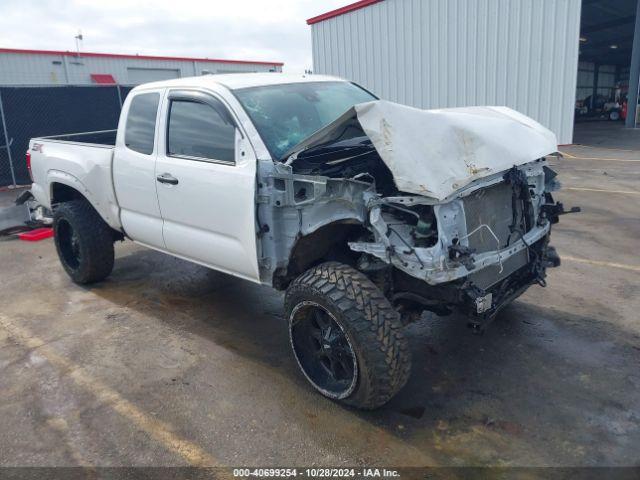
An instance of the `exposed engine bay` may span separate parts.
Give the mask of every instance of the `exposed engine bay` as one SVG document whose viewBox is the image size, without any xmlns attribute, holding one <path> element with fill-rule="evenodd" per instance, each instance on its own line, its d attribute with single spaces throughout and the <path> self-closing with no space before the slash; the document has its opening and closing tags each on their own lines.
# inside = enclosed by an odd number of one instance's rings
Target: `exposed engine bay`
<svg viewBox="0 0 640 480">
<path fill-rule="evenodd" d="M 415 142 L 410 154 L 415 156 L 414 148 L 423 148 L 422 163 L 413 172 L 402 163 L 407 146 L 396 147 L 395 117 L 404 119 L 409 108 L 383 102 L 365 104 L 365 112 L 374 111 L 373 122 L 358 114 L 359 105 L 286 155 L 282 162 L 259 161 L 258 217 L 263 279 L 281 289 L 317 259 L 334 259 L 351 264 L 368 275 L 409 319 L 427 309 L 443 315 L 457 309 L 469 314 L 475 327 L 481 328 L 504 306 L 534 283 L 545 286 L 545 271 L 548 266 L 558 266 L 560 259 L 548 243 L 551 226 L 564 211 L 562 205 L 554 203 L 551 192 L 559 187 L 555 173 L 547 165 L 545 157 L 556 152 L 555 136 L 528 118 L 524 123 L 515 111 L 497 120 L 511 127 L 521 150 L 522 139 L 529 135 L 533 146 L 528 154 L 546 153 L 536 158 L 520 158 L 508 168 L 509 160 L 492 161 L 493 155 L 509 153 L 509 145 L 491 149 L 493 138 L 482 144 L 484 133 L 460 127 L 465 121 L 474 127 L 479 119 L 465 112 L 455 112 L 449 126 L 456 140 L 450 144 L 451 150 L 458 153 L 447 158 L 433 158 L 428 149 L 434 146 L 427 134 L 426 143 Z M 416 136 L 424 129 L 423 125 L 409 136 Z M 402 130 L 400 135 L 406 143 L 407 132 Z M 468 148 L 468 141 L 474 146 L 473 156 Z M 426 111 L 411 109 L 419 116 Z M 496 119 L 496 112 L 487 114 Z"/>
</svg>

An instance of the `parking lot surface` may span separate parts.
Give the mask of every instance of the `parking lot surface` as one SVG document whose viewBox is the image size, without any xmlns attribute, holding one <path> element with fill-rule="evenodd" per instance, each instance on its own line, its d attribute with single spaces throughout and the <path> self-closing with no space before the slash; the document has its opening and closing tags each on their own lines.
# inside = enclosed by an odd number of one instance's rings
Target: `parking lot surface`
<svg viewBox="0 0 640 480">
<path fill-rule="evenodd" d="M 0 241 L 1 288 L 0 293 L 0 465 L 60 466 L 175 465 L 262 466 L 344 465 L 355 466 L 493 465 L 518 466 L 640 465 L 640 259 L 640 132 L 624 131 L 624 149 L 616 149 L 615 137 L 591 146 L 561 147 L 565 157 L 553 163 L 565 187 L 556 197 L 568 207 L 580 205 L 583 213 L 564 216 L 551 237 L 563 260 L 562 267 L 549 271 L 547 288 L 535 286 L 502 313 L 483 336 L 472 335 L 461 316 L 437 317 L 430 314 L 408 328 L 414 367 L 409 383 L 389 404 L 374 412 L 363 412 L 342 407 L 313 392 L 295 366 L 282 313 L 282 296 L 274 291 L 124 242 L 116 246 L 116 269 L 106 282 L 86 288 L 72 284 L 59 264 L 51 239 L 36 243 L 5 239 Z M 4 193 L 5 205 L 16 193 Z"/>
</svg>

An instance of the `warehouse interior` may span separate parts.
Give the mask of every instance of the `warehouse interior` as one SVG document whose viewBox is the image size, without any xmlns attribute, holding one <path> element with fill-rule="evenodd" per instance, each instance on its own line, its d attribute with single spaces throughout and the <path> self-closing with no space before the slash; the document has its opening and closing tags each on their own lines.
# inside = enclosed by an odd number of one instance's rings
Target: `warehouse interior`
<svg viewBox="0 0 640 480">
<path fill-rule="evenodd" d="M 581 143 L 587 131 L 589 138 L 599 134 L 605 136 L 619 128 L 636 126 L 639 109 L 631 108 L 637 104 L 638 74 L 640 51 L 633 55 L 634 43 L 634 34 L 638 29 L 636 23 L 638 0 L 583 0 L 581 16 L 579 58 L 576 91 L 575 123 L 574 142 Z"/>
</svg>

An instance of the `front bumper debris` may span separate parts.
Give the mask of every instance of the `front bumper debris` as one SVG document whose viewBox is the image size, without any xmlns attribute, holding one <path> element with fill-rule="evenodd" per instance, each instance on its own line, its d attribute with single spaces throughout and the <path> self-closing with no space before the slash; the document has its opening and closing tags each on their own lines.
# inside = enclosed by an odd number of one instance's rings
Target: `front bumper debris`
<svg viewBox="0 0 640 480">
<path fill-rule="evenodd" d="M 451 251 L 444 248 L 439 244 L 433 248 L 424 249 L 416 248 L 408 249 L 396 248 L 390 241 L 384 242 L 350 242 L 349 246 L 353 251 L 366 253 L 382 260 L 431 285 L 435 285 L 460 279 L 480 270 L 491 266 L 504 264 L 511 257 L 527 249 L 527 245 L 532 245 L 548 234 L 550 230 L 550 223 L 546 221 L 543 225 L 535 227 L 509 246 L 500 250 L 474 254 L 457 249 L 452 259 Z M 371 218 L 373 228 L 387 226 L 379 221 L 379 216 L 372 211 Z M 387 235 L 380 235 L 380 238 L 385 239 Z"/>
<path fill-rule="evenodd" d="M 460 308 L 470 319 L 470 326 L 476 331 L 482 331 L 496 316 L 501 310 L 527 290 L 529 286 L 536 284 L 546 287 L 546 268 L 560 266 L 560 259 L 554 247 L 548 245 L 548 236 L 530 247 L 531 259 L 529 263 L 494 285 L 487 289 L 482 289 L 472 282 L 468 282 L 461 289 L 463 296 Z"/>
</svg>

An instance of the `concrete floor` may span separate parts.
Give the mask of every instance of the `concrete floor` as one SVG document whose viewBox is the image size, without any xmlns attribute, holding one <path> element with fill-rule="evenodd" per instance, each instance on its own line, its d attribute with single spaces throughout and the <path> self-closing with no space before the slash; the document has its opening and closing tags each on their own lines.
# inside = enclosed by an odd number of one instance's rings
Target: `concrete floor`
<svg viewBox="0 0 640 480">
<path fill-rule="evenodd" d="M 623 121 L 592 120 L 580 121 L 575 125 L 573 143 L 577 145 L 584 145 L 604 148 L 625 149 L 633 150 L 638 148 L 638 140 L 640 129 L 635 129 L 625 128 Z"/>
<path fill-rule="evenodd" d="M 314 393 L 300 374 L 291 355 L 282 310 L 281 294 L 128 243 L 118 244 L 115 271 L 106 282 L 86 289 L 72 284 L 59 266 L 51 239 L 34 244 L 13 240 L 0 241 L 2 284 L 0 291 L 0 465 L 226 465 L 285 466 L 289 465 L 413 466 L 436 465 L 579 466 L 640 464 L 640 318 L 640 261 L 638 257 L 640 230 L 640 134 L 635 131 L 635 152 L 578 146 L 562 148 L 568 155 L 555 166 L 566 188 L 556 196 L 568 206 L 582 205 L 583 214 L 564 216 L 552 239 L 563 259 L 563 267 L 550 271 L 547 289 L 535 286 L 503 312 L 483 337 L 470 334 L 462 317 L 430 317 L 409 327 L 414 366 L 408 385 L 386 407 L 370 413 L 343 408 Z"/>
</svg>

